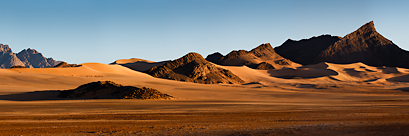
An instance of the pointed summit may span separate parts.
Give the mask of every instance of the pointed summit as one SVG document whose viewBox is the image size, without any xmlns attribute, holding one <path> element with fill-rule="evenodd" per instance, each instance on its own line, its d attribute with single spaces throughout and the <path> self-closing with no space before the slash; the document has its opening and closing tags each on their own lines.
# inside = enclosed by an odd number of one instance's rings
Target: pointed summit
<svg viewBox="0 0 409 136">
<path fill-rule="evenodd" d="M 339 37 L 327 35 L 305 39 L 298 41 L 288 40 L 280 46 L 275 48 L 276 52 L 282 56 L 298 63 L 305 65 L 321 63 L 322 62 L 339 63 L 343 64 L 361 62 L 373 66 L 381 66 L 398 67 L 409 68 L 409 63 L 405 62 L 405 60 L 409 60 L 409 52 L 402 49 L 376 31 L 373 21 L 370 21 L 359 28 L 355 31 L 343 37 Z"/>
<path fill-rule="evenodd" d="M 254 52 L 266 50 L 270 52 L 275 53 L 274 49 L 273 48 L 270 44 L 271 43 L 264 43 L 266 44 L 262 44 L 255 48 L 250 51 L 250 52 Z"/>
<path fill-rule="evenodd" d="M 355 31 L 345 36 L 340 40 L 336 42 L 330 46 L 324 51 L 315 59 L 315 63 L 323 62 L 338 63 L 349 63 L 362 62 L 368 65 L 375 66 L 379 66 L 402 67 L 409 68 L 409 64 L 401 60 L 409 60 L 409 53 L 403 50 L 396 45 L 391 41 L 382 36 L 381 34 L 376 31 L 373 21 L 367 23 Z"/>
<path fill-rule="evenodd" d="M 10 47 L 6 44 L 0 44 L 0 54 L 2 52 L 7 53 L 12 52 L 11 48 L 8 48 Z"/>
<path fill-rule="evenodd" d="M 371 21 L 367 23 L 362 26 L 357 30 L 356 31 L 366 32 L 375 31 L 376 31 L 375 26 L 373 21 Z"/>
</svg>

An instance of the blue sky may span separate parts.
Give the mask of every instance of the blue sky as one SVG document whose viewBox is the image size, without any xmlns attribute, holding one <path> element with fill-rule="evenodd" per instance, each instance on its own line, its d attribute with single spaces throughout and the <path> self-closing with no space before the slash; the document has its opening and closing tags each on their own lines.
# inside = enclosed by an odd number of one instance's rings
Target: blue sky
<svg viewBox="0 0 409 136">
<path fill-rule="evenodd" d="M 286 0 L 153 0 L 37 0 L 0 0 L 1 11 L 0 16 L 0 43 L 7 44 L 16 52 L 26 48 L 34 48 L 48 57 L 73 63 L 97 62 L 104 63 L 109 63 L 118 59 L 131 58 L 139 58 L 157 61 L 176 59 L 190 52 L 196 52 L 201 54 L 205 57 L 214 52 L 220 52 L 226 54 L 233 50 L 245 49 L 249 50 L 263 43 L 271 43 L 272 47 L 278 46 L 288 39 L 300 40 L 324 34 L 343 36 L 354 31 L 362 25 L 373 20 L 377 31 L 405 50 L 409 49 L 408 33 L 409 29 L 409 1 L 341 0 L 322 1 Z"/>
</svg>

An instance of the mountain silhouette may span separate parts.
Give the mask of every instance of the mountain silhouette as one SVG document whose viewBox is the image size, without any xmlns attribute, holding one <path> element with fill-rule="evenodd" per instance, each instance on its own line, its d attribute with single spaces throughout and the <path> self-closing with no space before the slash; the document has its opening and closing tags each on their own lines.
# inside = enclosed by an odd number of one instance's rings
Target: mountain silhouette
<svg viewBox="0 0 409 136">
<path fill-rule="evenodd" d="M 409 52 L 402 49 L 376 31 L 373 20 L 372 22 L 367 23 L 355 31 L 337 40 L 338 37 L 328 36 L 322 36 L 306 40 L 296 41 L 287 41 L 282 45 L 276 48 L 277 52 L 281 55 L 294 61 L 304 65 L 311 64 L 316 64 L 322 62 L 326 62 L 342 64 L 361 62 L 371 66 L 377 66 L 398 67 L 409 68 L 409 63 L 406 62 L 409 60 Z"/>
<path fill-rule="evenodd" d="M 340 40 L 342 38 L 340 37 L 328 35 L 322 35 L 317 37 L 313 37 L 309 39 L 303 39 L 299 41 L 296 41 L 289 39 L 282 44 L 282 45 L 275 48 L 274 48 L 276 52 L 285 58 L 289 59 L 297 63 L 304 65 L 313 64 L 316 58 L 325 50 L 332 44 Z"/>
</svg>

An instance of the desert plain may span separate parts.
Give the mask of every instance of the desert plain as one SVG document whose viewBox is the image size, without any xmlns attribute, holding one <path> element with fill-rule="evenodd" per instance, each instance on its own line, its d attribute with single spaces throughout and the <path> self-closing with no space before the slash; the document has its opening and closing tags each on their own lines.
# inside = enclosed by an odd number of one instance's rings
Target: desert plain
<svg viewBox="0 0 409 136">
<path fill-rule="evenodd" d="M 58 68 L 22 68 L 0 69 L 0 129 L 1 135 L 409 135 L 409 83 L 409 69 L 390 67 L 372 67 L 362 63 L 344 64 L 335 64 L 323 62 L 318 64 L 302 66 L 295 68 L 285 68 L 270 70 L 262 70 L 252 69 L 246 66 L 217 66 L 229 70 L 246 82 L 242 84 L 204 84 L 184 82 L 158 78 L 153 77 L 145 73 L 133 70 L 118 64 L 85 63 L 78 67 Z M 95 81 L 112 81 L 119 84 L 129 86 L 142 86 L 156 89 L 176 98 L 169 100 L 102 99 L 81 99 L 59 98 L 57 90 L 73 89 L 83 84 Z M 156 62 L 143 61 L 139 66 L 155 65 Z M 129 59 L 126 63 L 133 63 L 142 61 Z"/>
</svg>

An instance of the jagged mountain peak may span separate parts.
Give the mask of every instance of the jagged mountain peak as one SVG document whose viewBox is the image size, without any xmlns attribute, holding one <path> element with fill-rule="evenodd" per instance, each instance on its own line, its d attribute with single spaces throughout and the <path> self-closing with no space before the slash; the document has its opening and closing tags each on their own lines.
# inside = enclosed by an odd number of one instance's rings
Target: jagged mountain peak
<svg viewBox="0 0 409 136">
<path fill-rule="evenodd" d="M 0 44 L 0 52 L 12 52 L 11 48 L 6 44 Z"/>
<path fill-rule="evenodd" d="M 36 50 L 35 49 L 27 48 L 28 49 L 24 49 L 17 54 L 23 53 L 36 54 L 42 54 L 40 53 Z"/>
<path fill-rule="evenodd" d="M 24 49 L 18 53 L 13 53 L 11 49 L 8 45 L 0 44 L 0 68 L 9 68 L 13 66 L 24 66 L 30 68 L 38 68 L 51 67 L 59 63 L 59 61 L 57 61 L 52 58 L 48 58 L 44 57 L 41 53 L 34 49 L 29 48 L 25 49 Z"/>
<path fill-rule="evenodd" d="M 355 31 L 355 32 L 359 31 L 360 32 L 367 32 L 376 31 L 375 26 L 373 21 L 371 21 L 365 24 Z"/>
</svg>

